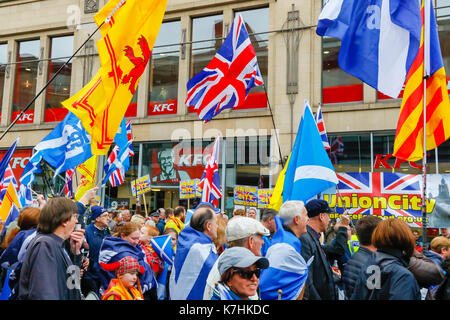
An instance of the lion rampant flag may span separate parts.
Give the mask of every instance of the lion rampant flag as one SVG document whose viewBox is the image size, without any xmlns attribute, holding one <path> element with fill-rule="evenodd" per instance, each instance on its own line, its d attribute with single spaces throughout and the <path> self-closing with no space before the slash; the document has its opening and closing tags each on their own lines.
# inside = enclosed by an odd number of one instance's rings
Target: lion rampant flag
<svg viewBox="0 0 450 320">
<path fill-rule="evenodd" d="M 77 191 L 75 195 L 75 201 L 79 201 L 82 196 L 89 190 L 95 187 L 98 156 L 93 156 L 83 163 L 78 166 L 77 170 L 81 175 L 81 179 L 79 184 L 77 188 Z"/>
<path fill-rule="evenodd" d="M 100 27 L 102 38 L 97 43 L 101 65 L 100 69 L 90 82 L 76 94 L 62 103 L 64 107 L 73 112 L 82 122 L 85 129 L 92 137 L 91 147 L 93 155 L 106 155 L 138 85 L 140 79 L 150 59 L 152 50 L 162 22 L 168 0 L 110 0 L 94 17 L 95 21 Z"/>
</svg>

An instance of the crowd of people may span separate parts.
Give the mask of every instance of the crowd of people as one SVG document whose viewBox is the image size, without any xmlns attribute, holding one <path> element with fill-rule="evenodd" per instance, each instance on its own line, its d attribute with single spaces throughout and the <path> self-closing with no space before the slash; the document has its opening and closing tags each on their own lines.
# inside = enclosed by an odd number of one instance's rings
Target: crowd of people
<svg viewBox="0 0 450 320">
<path fill-rule="evenodd" d="M 422 300 L 448 300 L 450 296 L 449 282 L 450 242 L 448 228 L 440 228 L 440 235 L 433 238 L 428 246 L 405 222 L 398 219 L 382 219 L 376 216 L 365 216 L 353 224 L 346 212 L 336 222 L 330 219 L 331 209 L 325 200 L 314 199 L 307 202 L 291 201 L 284 202 L 279 211 L 272 209 L 236 209 L 230 217 L 209 203 L 200 203 L 195 209 L 187 210 L 182 206 L 158 209 L 145 216 L 138 203 L 135 213 L 125 210 L 118 214 L 96 205 L 89 205 L 97 192 L 96 188 L 89 190 L 79 201 L 57 196 L 46 201 L 39 197 L 39 208 L 24 208 L 17 219 L 2 230 L 0 263 L 1 269 L 1 300 L 80 300 L 84 299 L 119 300 Z M 155 245 L 154 240 L 163 236 L 171 250 L 169 256 Z"/>
</svg>

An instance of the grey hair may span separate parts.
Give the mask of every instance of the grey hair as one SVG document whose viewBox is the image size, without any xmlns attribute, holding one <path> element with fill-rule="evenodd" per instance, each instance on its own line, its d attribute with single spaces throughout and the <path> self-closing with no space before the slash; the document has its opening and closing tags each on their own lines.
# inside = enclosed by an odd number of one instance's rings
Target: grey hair
<svg viewBox="0 0 450 320">
<path fill-rule="evenodd" d="M 286 225 L 292 224 L 294 217 L 299 215 L 304 211 L 302 210 L 306 210 L 303 201 L 295 200 L 284 202 L 280 209 L 278 215 L 280 219 L 282 219 L 283 223 Z"/>
</svg>

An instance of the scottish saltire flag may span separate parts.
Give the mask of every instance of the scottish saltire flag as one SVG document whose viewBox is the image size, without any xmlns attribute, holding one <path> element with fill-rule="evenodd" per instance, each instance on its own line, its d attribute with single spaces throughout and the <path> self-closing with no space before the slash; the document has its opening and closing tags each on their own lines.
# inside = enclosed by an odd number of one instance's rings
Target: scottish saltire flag
<svg viewBox="0 0 450 320">
<path fill-rule="evenodd" d="M 210 271 L 218 257 L 215 245 L 211 239 L 203 233 L 196 230 L 187 225 L 179 234 L 174 262 L 169 284 L 170 290 L 171 300 L 202 300 L 207 278 Z"/>
<path fill-rule="evenodd" d="M 300 121 L 297 134 L 285 174 L 282 196 L 284 202 L 291 200 L 301 200 L 305 202 L 323 191 L 337 184 L 338 180 L 336 174 L 329 158 L 323 146 L 322 140 L 313 117 L 308 101 L 305 100 L 303 114 Z"/>
<path fill-rule="evenodd" d="M 13 172 L 13 171 L 10 165 L 8 163 L 8 166 L 5 172 L 3 181 L 4 182 L 0 183 L 0 204 L 6 192 L 6 190 L 10 182 L 12 183 L 16 191 L 17 189 L 18 191 L 18 184 Z"/>
<path fill-rule="evenodd" d="M 12 204 L 7 218 L 5 222 L 4 220 L 3 226 L 2 233 L 1 231 L 0 237 L 4 237 L 3 236 L 9 224 L 18 218 L 20 213 L 19 209 L 13 202 Z"/>
<path fill-rule="evenodd" d="M 74 194 L 73 191 L 73 187 L 72 178 L 75 171 L 75 169 L 70 169 L 66 171 L 65 176 L 65 180 L 64 191 L 65 197 L 70 198 L 72 198 Z"/>
<path fill-rule="evenodd" d="M 213 291 L 213 297 L 217 297 L 220 300 L 234 300 L 231 293 L 231 289 L 227 286 L 219 282 Z"/>
<path fill-rule="evenodd" d="M 237 13 L 230 31 L 223 44 L 209 64 L 198 74 L 193 77 L 187 84 L 187 96 L 185 104 L 193 108 L 201 120 L 207 122 L 224 110 L 239 106 L 243 104 L 247 97 L 251 88 L 262 85 L 263 81 L 255 53 L 247 32 L 243 18 Z"/>
<path fill-rule="evenodd" d="M 218 204 L 218 199 L 222 197 L 222 193 L 220 185 L 220 181 L 218 165 L 219 159 L 219 142 L 220 137 L 216 137 L 214 145 L 200 181 L 197 187 L 201 188 L 202 192 L 201 202 L 209 202 L 217 206 Z"/>
<path fill-rule="evenodd" d="M 408 73 L 395 137 L 393 155 L 398 158 L 410 161 L 416 161 L 423 158 L 424 150 L 424 127 L 423 123 L 424 113 L 424 94 L 426 93 L 426 151 L 436 148 L 450 137 L 450 102 L 447 89 L 448 83 L 443 63 L 436 20 L 431 0 L 425 0 L 422 4 L 422 39 L 419 51 Z M 428 77 L 426 81 L 426 92 L 424 90 L 424 74 Z"/>
<path fill-rule="evenodd" d="M 83 127 L 80 120 L 70 111 L 60 124 L 56 127 L 34 148 L 36 153 L 40 154 L 45 161 L 55 168 L 54 177 L 60 173 L 76 167 L 88 159 L 92 157 L 91 146 L 91 138 L 90 136 Z"/>
<path fill-rule="evenodd" d="M 110 154 L 104 167 L 105 175 L 103 179 L 102 185 L 104 186 L 109 179 L 112 187 L 115 187 L 122 184 L 125 180 L 125 174 L 128 170 L 130 166 L 129 158 L 131 154 L 134 154 L 132 147 L 131 122 L 126 123 L 124 118 L 115 137 L 115 142 L 116 144 Z"/>
<path fill-rule="evenodd" d="M 0 183 L 3 182 L 5 174 L 9 166 L 9 162 L 10 162 L 15 151 L 19 140 L 19 138 L 16 139 L 16 140 L 8 150 L 5 154 L 0 162 Z"/>
<path fill-rule="evenodd" d="M 105 272 L 100 273 L 101 281 L 101 286 L 105 289 L 107 288 L 111 279 L 116 277 L 114 271 L 119 267 L 119 260 L 127 256 L 131 256 L 137 259 L 141 268 L 140 282 L 143 293 L 156 286 L 156 280 L 150 265 L 147 262 L 145 253 L 139 245 L 134 246 L 129 242 L 120 238 L 111 236 L 104 239 L 101 246 L 99 254 L 99 263 Z"/>
<path fill-rule="evenodd" d="M 420 41 L 420 30 L 421 22 L 419 1 L 385 0 L 360 1 L 355 0 L 330 0 L 325 3 L 318 20 L 317 35 L 335 37 L 341 39 L 341 46 L 338 59 L 339 65 L 344 71 L 356 77 L 384 94 L 394 98 L 399 96 L 407 74 L 419 49 Z"/>
<path fill-rule="evenodd" d="M 162 235 L 164 236 L 153 237 L 151 240 L 152 247 L 157 254 L 169 265 L 173 265 L 174 252 L 172 247 L 171 244 L 171 237 L 168 235 Z"/>
<path fill-rule="evenodd" d="M 40 162 L 42 158 L 42 153 L 36 151 L 26 165 L 22 174 L 19 180 L 20 181 L 19 194 L 20 202 L 22 207 L 25 207 L 31 205 L 33 200 L 32 197 L 31 185 L 35 178 L 35 174 L 43 172 L 40 167 Z"/>
<path fill-rule="evenodd" d="M 282 289 L 281 300 L 296 300 L 304 288 L 308 275 L 308 266 L 312 263 L 313 257 L 307 264 L 301 254 L 301 242 L 294 234 L 285 231 L 282 225 L 282 221 L 279 217 L 275 216 L 277 230 L 272 239 L 271 244 L 265 256 L 269 261 L 269 268 L 262 270 L 259 287 L 260 289 L 261 300 L 274 300 L 278 299 L 278 291 Z"/>
<path fill-rule="evenodd" d="M 319 104 L 318 108 L 314 116 L 314 119 L 318 128 L 324 147 L 326 150 L 330 149 L 330 146 L 328 140 L 325 126 L 321 109 L 321 104 Z"/>
</svg>

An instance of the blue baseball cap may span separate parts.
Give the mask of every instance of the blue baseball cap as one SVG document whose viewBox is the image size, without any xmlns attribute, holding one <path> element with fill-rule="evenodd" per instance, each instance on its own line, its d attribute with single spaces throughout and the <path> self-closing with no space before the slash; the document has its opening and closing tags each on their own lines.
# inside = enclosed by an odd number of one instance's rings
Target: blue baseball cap
<svg viewBox="0 0 450 320">
<path fill-rule="evenodd" d="M 333 212 L 329 206 L 327 201 L 319 199 L 314 199 L 310 201 L 305 205 L 305 206 L 309 218 L 313 218 L 321 213 L 331 213 Z"/>
<path fill-rule="evenodd" d="M 218 208 L 217 208 L 212 204 L 208 202 L 200 202 L 196 208 L 197 209 L 201 207 L 208 207 L 212 209 L 215 213 L 219 213 L 222 211 Z"/>
<path fill-rule="evenodd" d="M 91 218 L 93 222 L 97 217 L 98 217 L 105 212 L 109 212 L 106 209 L 100 206 L 96 206 L 96 205 L 91 207 Z"/>
</svg>

